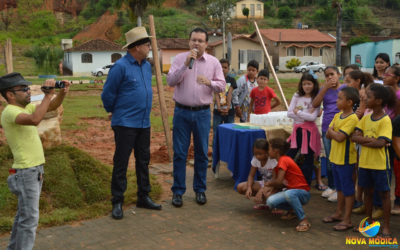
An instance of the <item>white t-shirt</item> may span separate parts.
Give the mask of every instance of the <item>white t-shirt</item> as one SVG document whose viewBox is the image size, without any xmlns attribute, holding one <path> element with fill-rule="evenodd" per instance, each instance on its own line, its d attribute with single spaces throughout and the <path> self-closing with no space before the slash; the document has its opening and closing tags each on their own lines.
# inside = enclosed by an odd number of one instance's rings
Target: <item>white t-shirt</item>
<svg viewBox="0 0 400 250">
<path fill-rule="evenodd" d="M 259 173 L 262 175 L 262 179 L 264 182 L 267 181 L 271 180 L 272 178 L 273 169 L 277 166 L 278 162 L 274 159 L 269 158 L 264 166 L 261 166 L 261 162 L 258 160 L 253 156 L 251 163 L 252 166 L 258 168 Z"/>
</svg>

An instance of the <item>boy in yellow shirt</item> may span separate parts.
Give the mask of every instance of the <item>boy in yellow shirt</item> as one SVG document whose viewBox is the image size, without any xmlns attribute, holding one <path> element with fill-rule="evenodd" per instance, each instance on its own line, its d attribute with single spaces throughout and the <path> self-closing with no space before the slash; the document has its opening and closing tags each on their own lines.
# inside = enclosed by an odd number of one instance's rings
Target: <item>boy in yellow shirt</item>
<svg viewBox="0 0 400 250">
<path fill-rule="evenodd" d="M 357 125 L 356 130 L 351 139 L 362 146 L 359 162 L 358 185 L 365 189 L 365 202 L 366 214 L 369 218 L 367 223 L 372 224 L 372 203 L 374 190 L 378 191 L 382 200 L 384 216 L 384 222 L 382 228 L 382 237 L 390 237 L 390 231 L 389 227 L 390 217 L 390 186 L 389 178 L 390 164 L 387 144 L 391 142 L 392 136 L 392 125 L 389 116 L 385 113 L 384 108 L 388 102 L 389 94 L 388 89 L 382 85 L 378 84 L 372 84 L 366 89 L 367 98 L 366 102 L 367 108 L 373 110 L 373 113 L 364 116 Z"/>
<path fill-rule="evenodd" d="M 335 231 L 344 231 L 353 227 L 351 220 L 351 215 L 355 191 L 353 178 L 352 177 L 354 168 L 357 161 L 357 155 L 355 145 L 350 139 L 351 134 L 353 133 L 358 121 L 358 117 L 353 111 L 353 106 L 359 102 L 359 93 L 355 88 L 349 87 L 345 87 L 338 92 L 337 107 L 341 112 L 337 113 L 331 122 L 327 131 L 326 137 L 332 140 L 331 149 L 332 154 L 330 154 L 329 159 L 332 165 L 333 174 L 338 196 L 337 208 L 334 214 L 323 219 L 323 222 L 328 223 L 339 221 L 341 222 L 333 227 Z"/>
</svg>

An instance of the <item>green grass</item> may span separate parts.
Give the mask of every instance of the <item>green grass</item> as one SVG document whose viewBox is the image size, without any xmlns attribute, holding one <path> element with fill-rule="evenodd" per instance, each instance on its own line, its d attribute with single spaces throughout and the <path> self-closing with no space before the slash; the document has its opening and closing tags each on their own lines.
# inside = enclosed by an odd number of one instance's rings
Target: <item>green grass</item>
<svg viewBox="0 0 400 250">
<path fill-rule="evenodd" d="M 81 118 L 96 118 L 107 119 L 107 113 L 104 109 L 100 96 L 101 92 L 99 91 L 99 96 L 67 96 L 63 102 L 64 112 L 63 117 L 63 121 L 61 125 L 61 129 L 71 130 L 80 129 L 85 129 L 87 125 Z"/>
<path fill-rule="evenodd" d="M 110 191 L 110 184 L 112 168 L 100 162 L 84 152 L 76 148 L 70 146 L 62 145 L 45 151 L 46 160 L 44 180 L 40 202 L 40 226 L 51 226 L 65 224 L 66 222 L 92 218 L 108 214 L 111 208 L 110 200 L 111 196 Z M 9 232 L 11 228 L 17 205 L 17 200 L 16 196 L 10 193 L 8 189 L 6 180 L 8 175 L 8 169 L 12 164 L 12 154 L 7 146 L 1 146 L 0 151 L 0 196 L 0 233 Z M 128 170 L 128 181 L 129 185 L 125 194 L 125 204 L 130 204 L 136 202 L 136 194 L 137 190 L 136 181 L 136 177 L 134 171 Z M 149 195 L 154 199 L 159 198 L 162 190 L 155 177 L 151 176 L 152 191 Z"/>
</svg>

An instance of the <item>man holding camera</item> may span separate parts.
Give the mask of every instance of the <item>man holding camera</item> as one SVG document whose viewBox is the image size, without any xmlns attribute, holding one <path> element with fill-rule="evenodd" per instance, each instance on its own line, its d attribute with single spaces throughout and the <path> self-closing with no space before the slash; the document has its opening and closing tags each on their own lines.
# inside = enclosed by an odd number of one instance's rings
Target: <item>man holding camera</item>
<svg viewBox="0 0 400 250">
<path fill-rule="evenodd" d="M 70 83 L 67 80 L 62 82 L 64 86 L 56 97 L 52 99 L 56 82 L 53 80 L 47 80 L 42 87 L 44 94 L 42 102 L 38 105 L 31 104 L 31 93 L 29 87 L 32 83 L 25 80 L 20 73 L 14 72 L 0 77 L 0 92 L 8 104 L 3 111 L 1 117 L 1 123 L 4 130 L 7 141 L 13 155 L 14 161 L 7 180 L 10 191 L 18 196 L 18 206 L 12 230 L 10 241 L 7 249 L 32 249 L 34 245 L 36 230 L 39 218 L 39 202 L 44 173 L 43 166 L 45 162 L 43 147 L 36 127 L 41 121 L 48 111 L 56 110 L 61 104 L 69 88 Z"/>
<path fill-rule="evenodd" d="M 101 96 L 105 110 L 111 113 L 111 125 L 114 132 L 115 144 L 115 152 L 113 160 L 114 165 L 113 168 L 111 184 L 112 204 L 112 217 L 115 219 L 123 219 L 123 213 L 122 207 L 124 200 L 124 196 L 127 186 L 127 179 L 126 175 L 130 156 L 133 148 L 136 162 L 135 162 L 137 181 L 137 202 L 135 206 L 150 209 L 161 210 L 161 205 L 154 203 L 149 196 L 151 188 L 149 178 L 149 170 L 148 166 L 150 159 L 150 114 L 152 106 L 152 89 L 151 84 L 152 78 L 151 65 L 146 59 L 150 49 L 150 39 L 144 27 L 137 27 L 125 33 L 127 44 L 122 48 L 128 48 L 127 54 L 116 62 L 110 70 Z"/>
</svg>

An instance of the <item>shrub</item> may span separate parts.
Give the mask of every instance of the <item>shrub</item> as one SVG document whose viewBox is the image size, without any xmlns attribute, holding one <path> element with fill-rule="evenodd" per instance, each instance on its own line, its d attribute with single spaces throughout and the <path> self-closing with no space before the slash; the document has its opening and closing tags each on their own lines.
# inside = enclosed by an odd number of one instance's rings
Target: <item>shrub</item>
<svg viewBox="0 0 400 250">
<path fill-rule="evenodd" d="M 290 60 L 286 61 L 286 68 L 291 69 L 295 67 L 300 65 L 301 63 L 301 61 L 297 58 L 293 58 Z"/>
</svg>

